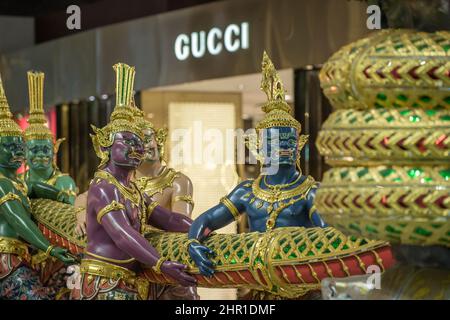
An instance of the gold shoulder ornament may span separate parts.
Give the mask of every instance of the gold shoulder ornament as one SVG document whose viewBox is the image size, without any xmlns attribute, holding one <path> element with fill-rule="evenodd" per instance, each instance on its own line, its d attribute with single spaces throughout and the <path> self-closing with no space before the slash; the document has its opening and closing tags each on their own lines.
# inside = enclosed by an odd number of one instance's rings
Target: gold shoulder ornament
<svg viewBox="0 0 450 320">
<path fill-rule="evenodd" d="M 11 192 L 8 193 L 0 198 L 0 206 L 9 201 L 17 200 L 17 201 L 21 202 L 21 198 L 18 195 Z"/>
<path fill-rule="evenodd" d="M 99 224 L 101 224 L 101 220 L 103 216 L 110 212 L 115 211 L 124 210 L 125 208 L 125 206 L 115 200 L 112 201 L 112 202 L 101 209 L 99 211 L 97 215 L 97 220 Z"/>
</svg>

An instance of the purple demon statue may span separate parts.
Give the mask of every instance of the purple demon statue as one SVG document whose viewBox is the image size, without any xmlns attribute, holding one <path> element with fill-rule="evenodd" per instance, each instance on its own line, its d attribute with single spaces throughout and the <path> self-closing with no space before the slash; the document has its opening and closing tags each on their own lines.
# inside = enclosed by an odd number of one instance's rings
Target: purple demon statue
<svg viewBox="0 0 450 320">
<path fill-rule="evenodd" d="M 132 180 L 135 171 L 144 157 L 143 131 L 136 118 L 136 113 L 131 102 L 135 72 L 134 67 L 119 63 L 113 66 L 116 73 L 116 106 L 109 123 L 102 129 L 93 127 L 95 134 L 91 135 L 95 150 L 101 161 L 89 188 L 86 221 L 87 246 L 85 255 L 80 264 L 81 281 L 71 292 L 71 299 L 124 300 L 149 299 L 152 295 L 152 286 L 144 279 L 137 275 L 142 265 L 150 266 L 158 273 L 162 273 L 174 279 L 183 286 L 195 286 L 196 280 L 186 272 L 186 266 L 177 262 L 164 260 L 142 235 L 148 225 L 164 230 L 175 232 L 187 232 L 192 222 L 188 217 L 165 209 L 142 194 Z"/>
</svg>

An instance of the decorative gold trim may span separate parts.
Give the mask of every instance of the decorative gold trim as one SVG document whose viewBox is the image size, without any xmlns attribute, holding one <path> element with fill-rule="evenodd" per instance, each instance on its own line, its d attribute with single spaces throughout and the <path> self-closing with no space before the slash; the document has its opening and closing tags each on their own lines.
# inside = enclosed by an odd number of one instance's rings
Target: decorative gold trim
<svg viewBox="0 0 450 320">
<path fill-rule="evenodd" d="M 112 202 L 104 207 L 98 211 L 97 216 L 97 220 L 99 224 L 101 224 L 101 220 L 104 215 L 112 211 L 117 211 L 126 209 L 125 208 L 125 206 L 115 200 L 112 201 Z"/>
<path fill-rule="evenodd" d="M 387 162 L 420 162 L 433 164 L 439 162 L 447 162 L 450 152 L 449 148 L 450 132 L 450 120 L 443 120 L 450 117 L 450 109 L 427 110 L 412 109 L 388 110 L 383 109 L 365 110 L 339 110 L 331 114 L 324 123 L 316 141 L 317 148 L 322 155 L 326 157 L 327 163 L 334 165 L 349 164 L 354 165 L 380 161 Z"/>
<path fill-rule="evenodd" d="M 160 257 L 156 263 L 152 268 L 155 273 L 160 274 L 162 274 L 161 267 L 165 261 L 166 261 L 168 260 L 163 257 Z"/>
<path fill-rule="evenodd" d="M 17 239 L 6 237 L 0 236 L 0 253 L 11 254 L 17 255 L 18 256 L 22 258 L 28 258 L 29 256 L 28 246 L 23 242 Z"/>
<path fill-rule="evenodd" d="M 310 209 L 308 215 L 310 221 L 312 221 L 312 217 L 313 213 L 317 211 L 317 209 L 315 205 L 313 205 Z"/>
<path fill-rule="evenodd" d="M 124 260 L 111 258 L 107 257 L 92 253 L 93 252 L 86 251 L 85 253 L 95 258 L 109 262 L 113 263 L 122 264 L 127 264 L 135 261 L 137 259 L 133 258 L 126 259 Z"/>
<path fill-rule="evenodd" d="M 424 109 L 430 109 L 439 105 L 443 106 L 447 105 L 448 91 L 444 89 L 448 83 L 448 77 L 446 65 L 449 57 L 444 44 L 448 43 L 450 36 L 449 31 L 440 31 L 431 33 L 400 29 L 390 29 L 374 33 L 369 36 L 346 45 L 334 54 L 323 66 L 319 75 L 321 87 L 334 109 L 354 108 L 359 109 L 381 108 L 392 109 L 405 106 L 414 106 Z"/>
<path fill-rule="evenodd" d="M 295 187 L 291 189 L 279 190 L 277 188 L 271 189 L 262 189 L 260 186 L 260 182 L 263 176 L 260 176 L 254 180 L 252 184 L 252 191 L 255 197 L 269 203 L 273 203 L 278 202 L 302 195 L 307 194 L 315 182 L 314 178 L 308 175 L 305 180 L 301 183 Z"/>
<path fill-rule="evenodd" d="M 20 202 L 22 201 L 20 196 L 11 192 L 9 192 L 9 193 L 0 198 L 0 206 L 9 201 L 16 200 Z"/>
<path fill-rule="evenodd" d="M 54 247 L 53 245 L 49 245 L 47 248 L 47 250 L 45 252 L 45 256 L 48 257 L 51 255 L 51 251 L 55 248 Z"/>
<path fill-rule="evenodd" d="M 174 197 L 172 201 L 172 204 L 176 202 L 181 201 L 185 202 L 191 205 L 193 209 L 194 205 L 194 203 L 193 199 L 191 195 L 178 195 Z"/>
<path fill-rule="evenodd" d="M 167 187 L 172 187 L 174 182 L 176 178 L 180 176 L 180 172 L 178 172 L 172 168 L 165 166 L 160 174 L 156 177 L 142 177 L 136 180 L 136 184 L 141 191 L 145 194 L 150 197 L 151 197 L 158 193 L 162 193 Z"/>
<path fill-rule="evenodd" d="M 146 279 L 138 277 L 134 272 L 128 269 L 118 266 L 101 261 L 90 259 L 82 259 L 80 266 L 80 272 L 83 274 L 93 275 L 102 277 L 116 281 L 122 280 L 126 283 L 135 287 L 137 290 L 141 299 L 145 301 L 148 297 L 149 287 L 149 283 Z"/>
<path fill-rule="evenodd" d="M 235 220 L 238 220 L 240 215 L 240 213 L 231 200 L 226 197 L 222 197 L 220 201 L 229 211 L 231 213 Z"/>
<path fill-rule="evenodd" d="M 157 201 L 152 201 L 147 207 L 147 220 L 149 219 L 154 210 L 159 204 Z"/>
<path fill-rule="evenodd" d="M 142 198 L 140 193 L 136 185 L 132 182 L 130 183 L 131 187 L 127 187 L 120 183 L 113 175 L 106 171 L 102 170 L 99 170 L 95 172 L 93 180 L 100 179 L 106 180 L 108 183 L 112 184 L 119 189 L 119 191 L 124 197 L 132 202 L 135 206 L 140 206 Z"/>
<path fill-rule="evenodd" d="M 191 239 L 189 239 L 186 243 L 185 248 L 186 246 L 186 252 L 188 252 L 189 248 L 189 246 L 193 243 L 201 244 L 199 240 L 195 238 Z"/>
</svg>

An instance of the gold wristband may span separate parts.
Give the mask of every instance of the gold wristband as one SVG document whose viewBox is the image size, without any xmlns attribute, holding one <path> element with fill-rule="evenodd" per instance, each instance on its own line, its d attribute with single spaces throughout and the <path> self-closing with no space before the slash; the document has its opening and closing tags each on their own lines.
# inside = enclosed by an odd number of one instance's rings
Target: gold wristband
<svg viewBox="0 0 450 320">
<path fill-rule="evenodd" d="M 147 206 L 147 222 L 154 210 L 159 204 L 157 201 L 152 201 L 152 203 Z"/>
<path fill-rule="evenodd" d="M 188 250 L 190 245 L 190 244 L 195 243 L 201 244 L 199 240 L 195 238 L 191 239 L 189 239 L 186 243 L 186 250 Z"/>
<path fill-rule="evenodd" d="M 222 197 L 220 201 L 229 211 L 233 216 L 236 221 L 238 219 L 240 214 L 238 210 L 232 202 L 232 201 L 227 198 L 228 197 Z"/>
<path fill-rule="evenodd" d="M 163 257 L 160 257 L 156 263 L 152 268 L 155 273 L 160 274 L 162 273 L 161 268 L 162 264 L 166 261 L 167 261 L 167 259 Z"/>
<path fill-rule="evenodd" d="M 16 200 L 21 201 L 21 200 L 20 196 L 11 192 L 9 192 L 9 193 L 0 198 L 0 206 L 7 202 L 12 200 Z"/>
<path fill-rule="evenodd" d="M 53 245 L 49 245 L 45 253 L 45 256 L 48 257 L 50 256 L 51 252 L 54 248 L 54 247 Z"/>
<path fill-rule="evenodd" d="M 99 211 L 97 215 L 97 220 L 99 224 L 101 224 L 101 220 L 104 215 L 112 211 L 116 211 L 125 209 L 125 206 L 115 200 L 112 201 L 112 202 L 104 207 L 100 210 Z"/>
</svg>

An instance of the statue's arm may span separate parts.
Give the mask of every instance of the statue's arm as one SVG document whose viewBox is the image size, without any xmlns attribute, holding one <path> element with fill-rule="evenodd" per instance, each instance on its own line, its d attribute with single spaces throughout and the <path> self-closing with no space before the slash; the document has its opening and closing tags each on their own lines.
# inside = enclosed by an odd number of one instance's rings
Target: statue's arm
<svg viewBox="0 0 450 320">
<path fill-rule="evenodd" d="M 32 185 L 32 190 L 30 194 L 30 197 L 35 198 L 43 198 L 62 202 L 70 204 L 68 195 L 64 193 L 61 193 L 60 190 L 55 187 L 45 183 L 41 182 L 33 182 Z"/>
<path fill-rule="evenodd" d="M 154 266 L 160 257 L 158 253 L 140 233 L 131 226 L 128 216 L 126 215 L 125 206 L 121 202 L 117 189 L 109 184 L 105 186 L 96 186 L 91 192 L 100 196 L 95 206 L 97 214 L 97 219 L 114 242 L 119 249 L 143 263 L 150 266 Z"/>
<path fill-rule="evenodd" d="M 50 245 L 49 241 L 45 238 L 37 226 L 32 220 L 27 210 L 23 205 L 19 196 L 17 196 L 17 192 L 11 182 L 4 179 L 0 180 L 0 213 L 7 222 L 20 236 L 22 238 L 35 247 L 45 252 Z"/>
<path fill-rule="evenodd" d="M 172 211 L 180 213 L 190 217 L 192 213 L 194 205 L 193 198 L 193 186 L 191 181 L 188 177 L 183 174 L 179 174 L 181 175 L 175 179 L 173 185 L 173 191 L 171 201 L 172 207 Z"/>
<path fill-rule="evenodd" d="M 68 202 L 69 200 L 70 204 L 74 205 L 76 197 L 77 197 L 78 189 L 76 185 L 74 180 L 70 176 L 66 175 L 60 176 L 57 180 L 55 185 L 57 189 L 66 193 L 68 197 Z"/>
<path fill-rule="evenodd" d="M 317 190 L 318 186 L 313 188 L 312 188 L 308 194 L 307 199 L 307 206 L 309 218 L 314 227 L 319 227 L 323 228 L 328 226 L 327 225 L 320 215 L 316 208 L 314 204 L 315 197 Z"/>
<path fill-rule="evenodd" d="M 182 214 L 175 212 L 173 212 L 157 204 L 157 202 L 151 202 L 148 208 L 148 215 L 149 213 L 148 222 L 149 224 L 158 228 L 161 229 L 172 232 L 180 232 L 187 233 L 192 223 L 192 219 Z"/>
<path fill-rule="evenodd" d="M 244 182 L 240 184 L 225 197 L 221 199 L 219 204 L 209 209 L 194 220 L 189 231 L 189 239 L 196 239 L 200 241 L 204 239 L 213 231 L 226 226 L 236 220 L 237 220 L 240 214 L 245 211 L 245 206 L 241 199 L 242 195 L 248 191 L 248 187 L 244 186 L 249 182 Z"/>
<path fill-rule="evenodd" d="M 75 232 L 79 235 L 83 235 L 86 234 L 86 217 L 87 199 L 88 191 L 83 192 L 85 193 L 79 194 L 78 194 L 74 202 L 74 206 L 76 209 L 76 215 L 77 223 L 75 228 Z"/>
</svg>

